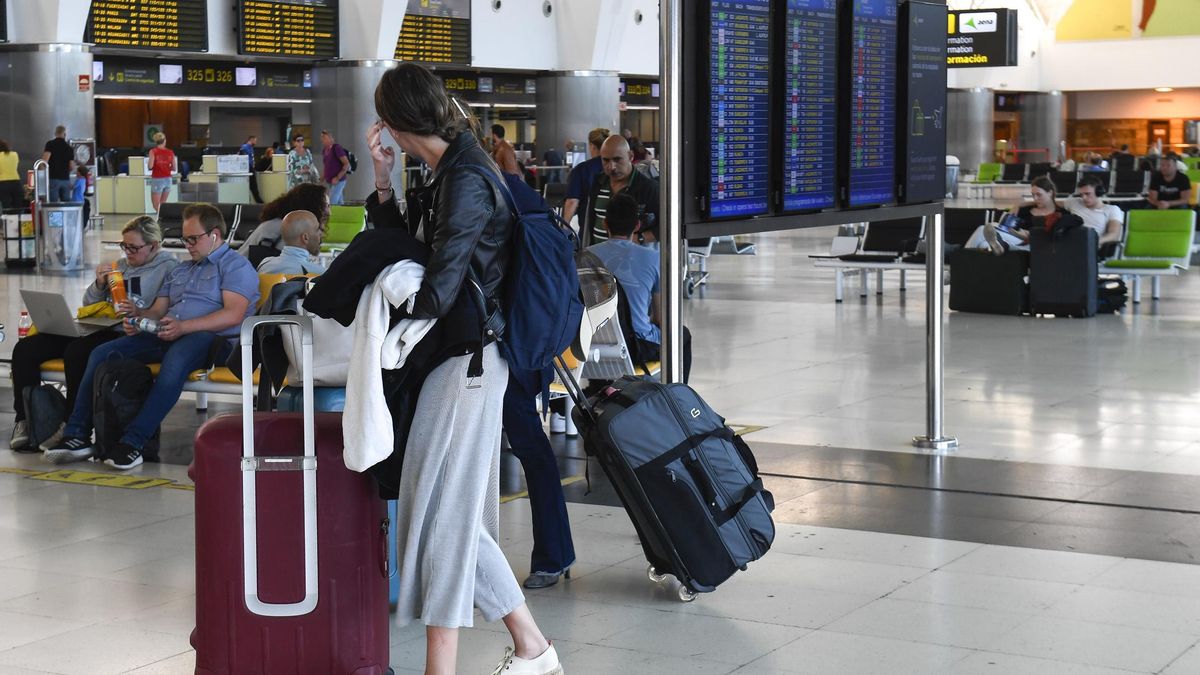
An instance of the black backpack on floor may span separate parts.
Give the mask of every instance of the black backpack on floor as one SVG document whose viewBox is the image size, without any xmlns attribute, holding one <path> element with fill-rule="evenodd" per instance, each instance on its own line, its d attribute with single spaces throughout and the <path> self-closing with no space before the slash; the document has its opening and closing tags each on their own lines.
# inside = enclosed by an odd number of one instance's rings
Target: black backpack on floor
<svg viewBox="0 0 1200 675">
<path fill-rule="evenodd" d="M 1128 297 L 1127 287 L 1123 279 L 1119 277 L 1111 277 L 1101 276 L 1098 281 L 1097 314 L 1115 313 L 1124 308 L 1127 303 Z"/>
<path fill-rule="evenodd" d="M 26 449 L 32 451 L 58 431 L 67 416 L 66 397 L 52 384 L 41 384 L 43 385 L 25 387 L 21 393 L 26 413 L 26 421 L 28 425 L 29 443 Z"/>
<path fill-rule="evenodd" d="M 96 435 L 96 455 L 102 459 L 116 456 L 118 443 L 125 431 L 140 411 L 154 383 L 153 375 L 147 365 L 132 359 L 121 358 L 107 360 L 100 364 L 95 373 L 93 396 L 94 423 Z M 156 461 L 158 457 L 160 430 L 158 428 L 142 449 L 143 458 L 147 461 Z"/>
</svg>

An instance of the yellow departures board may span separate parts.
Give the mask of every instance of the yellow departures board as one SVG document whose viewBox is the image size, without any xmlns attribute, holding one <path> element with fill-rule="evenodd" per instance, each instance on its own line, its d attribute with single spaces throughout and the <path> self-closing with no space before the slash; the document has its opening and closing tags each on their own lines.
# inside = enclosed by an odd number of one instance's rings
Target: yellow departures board
<svg viewBox="0 0 1200 675">
<path fill-rule="evenodd" d="M 471 13 L 469 0 L 409 0 L 407 10 L 395 54 L 397 60 L 436 64 L 471 65 Z"/>
<path fill-rule="evenodd" d="M 338 0 L 240 0 L 237 5 L 238 15 L 239 53 L 245 55 L 299 57 L 317 59 L 339 58 Z"/>
<path fill-rule="evenodd" d="M 83 41 L 101 47 L 196 52 L 208 52 L 207 0 L 92 0 Z"/>
</svg>

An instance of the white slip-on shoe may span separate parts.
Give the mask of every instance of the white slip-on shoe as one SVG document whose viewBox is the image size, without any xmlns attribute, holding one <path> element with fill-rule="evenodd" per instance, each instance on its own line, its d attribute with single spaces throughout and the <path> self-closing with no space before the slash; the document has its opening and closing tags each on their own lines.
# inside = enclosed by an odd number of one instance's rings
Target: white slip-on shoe
<svg viewBox="0 0 1200 675">
<path fill-rule="evenodd" d="M 564 673 L 552 643 L 542 654 L 533 659 L 523 659 L 516 657 L 513 647 L 506 647 L 504 656 L 491 675 L 563 675 Z"/>
</svg>

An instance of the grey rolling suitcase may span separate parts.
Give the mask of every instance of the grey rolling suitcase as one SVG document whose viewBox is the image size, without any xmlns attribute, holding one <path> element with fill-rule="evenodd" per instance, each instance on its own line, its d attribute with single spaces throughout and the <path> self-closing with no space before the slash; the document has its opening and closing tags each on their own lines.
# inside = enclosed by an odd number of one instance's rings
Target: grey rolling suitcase
<svg viewBox="0 0 1200 675">
<path fill-rule="evenodd" d="M 648 572 L 652 581 L 660 582 L 667 573 L 679 579 L 679 599 L 690 602 L 698 593 L 709 592 L 768 551 L 776 534 L 772 519 L 773 497 L 764 488 L 751 450 L 689 386 L 624 377 L 590 400 L 585 400 L 569 371 L 559 363 L 559 373 L 576 402 L 575 421 L 582 434 L 586 453 L 597 458 L 632 520 L 650 566 Z"/>
</svg>

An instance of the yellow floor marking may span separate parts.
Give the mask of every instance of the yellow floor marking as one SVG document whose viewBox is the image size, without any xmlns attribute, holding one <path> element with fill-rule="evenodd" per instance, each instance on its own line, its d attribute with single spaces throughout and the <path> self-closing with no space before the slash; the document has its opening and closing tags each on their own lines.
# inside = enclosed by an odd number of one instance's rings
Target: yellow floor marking
<svg viewBox="0 0 1200 675">
<path fill-rule="evenodd" d="M 500 501 L 502 504 L 517 500 L 528 496 L 528 491 L 526 490 L 516 493 L 501 497 Z M 560 481 L 563 487 L 585 480 L 585 476 L 580 475 L 564 478 Z"/>
<path fill-rule="evenodd" d="M 766 428 L 765 426 L 753 425 L 727 424 L 734 432 L 737 436 L 744 436 L 749 434 Z"/>
<path fill-rule="evenodd" d="M 30 477 L 39 475 L 46 472 L 36 470 L 4 467 L 0 469 L 0 473 L 20 475 Z"/>
<path fill-rule="evenodd" d="M 168 479 L 147 477 L 132 475 L 119 475 L 69 470 L 57 470 L 30 476 L 32 479 L 74 484 L 95 485 L 125 489 L 142 489 L 163 486 L 174 482 Z"/>
</svg>

